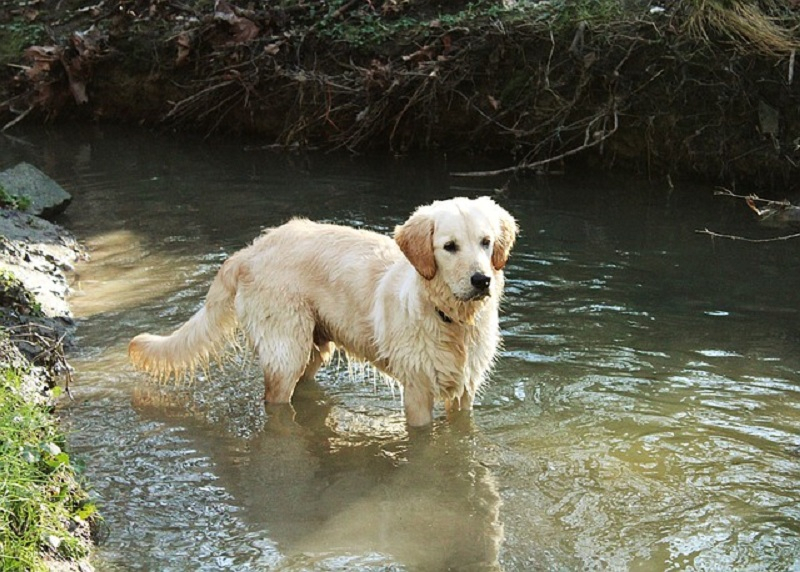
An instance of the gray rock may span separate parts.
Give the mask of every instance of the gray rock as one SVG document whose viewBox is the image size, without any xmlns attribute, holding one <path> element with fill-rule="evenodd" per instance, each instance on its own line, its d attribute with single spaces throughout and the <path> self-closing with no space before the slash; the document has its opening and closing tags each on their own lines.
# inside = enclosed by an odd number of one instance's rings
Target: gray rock
<svg viewBox="0 0 800 572">
<path fill-rule="evenodd" d="M 0 210 L 0 271 L 11 272 L 34 296 L 45 316 L 71 322 L 71 311 L 66 300 L 69 290 L 66 274 L 84 253 L 76 239 L 64 229 L 45 220 L 15 211 Z"/>
<path fill-rule="evenodd" d="M 65 210 L 73 198 L 66 191 L 53 180 L 34 166 L 23 162 L 10 169 L 0 172 L 0 187 L 9 195 L 28 199 L 31 203 L 23 210 L 30 214 L 47 218 L 53 217 Z"/>
</svg>

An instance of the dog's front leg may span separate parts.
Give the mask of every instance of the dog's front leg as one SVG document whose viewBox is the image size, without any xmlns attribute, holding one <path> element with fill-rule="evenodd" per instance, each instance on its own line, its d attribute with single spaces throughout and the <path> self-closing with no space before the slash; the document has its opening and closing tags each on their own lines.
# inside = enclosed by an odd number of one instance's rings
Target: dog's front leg
<svg viewBox="0 0 800 572">
<path fill-rule="evenodd" d="M 404 406 L 407 424 L 411 426 L 423 426 L 432 423 L 434 397 L 432 392 L 428 389 L 419 387 L 415 385 L 404 386 Z"/>
<path fill-rule="evenodd" d="M 264 377 L 265 390 L 264 397 L 265 404 L 287 404 L 291 402 L 292 397 L 297 380 L 291 380 L 287 378 L 282 378 L 265 372 Z"/>
</svg>

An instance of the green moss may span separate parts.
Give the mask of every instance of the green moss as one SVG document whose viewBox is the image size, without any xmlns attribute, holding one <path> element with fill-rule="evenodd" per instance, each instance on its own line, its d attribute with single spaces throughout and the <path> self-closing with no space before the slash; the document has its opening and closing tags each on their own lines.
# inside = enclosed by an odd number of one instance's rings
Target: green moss
<svg viewBox="0 0 800 572">
<path fill-rule="evenodd" d="M 7 208 L 17 210 L 25 210 L 30 206 L 31 202 L 30 198 L 11 194 L 0 184 L 0 208 Z"/>
<path fill-rule="evenodd" d="M 457 9 L 426 12 L 416 9 L 409 9 L 394 17 L 387 18 L 365 3 L 362 7 L 348 11 L 346 17 L 341 17 L 340 9 L 347 4 L 347 0 L 336 0 L 329 4 L 327 12 L 314 26 L 321 36 L 346 43 L 355 47 L 371 47 L 395 40 L 398 35 L 407 36 L 409 31 L 424 37 L 432 34 L 440 34 L 443 29 L 460 27 L 466 29 L 484 25 L 488 22 L 502 22 L 506 24 L 525 22 L 541 25 L 557 33 L 563 30 L 572 29 L 579 21 L 594 24 L 606 23 L 623 18 L 625 11 L 623 4 L 616 0 L 555 0 L 545 3 L 528 0 L 519 0 L 505 4 L 496 0 L 483 0 L 453 5 Z"/>
<path fill-rule="evenodd" d="M 0 65 L 4 66 L 20 62 L 25 49 L 33 45 L 40 43 L 46 39 L 46 33 L 43 25 L 36 23 L 31 23 L 19 20 L 14 20 L 0 25 Z"/>
</svg>

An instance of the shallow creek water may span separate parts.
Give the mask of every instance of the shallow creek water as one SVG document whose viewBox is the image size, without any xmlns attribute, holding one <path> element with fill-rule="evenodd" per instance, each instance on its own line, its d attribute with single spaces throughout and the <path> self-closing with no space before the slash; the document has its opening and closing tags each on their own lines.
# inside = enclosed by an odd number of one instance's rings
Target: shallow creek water
<svg viewBox="0 0 800 572">
<path fill-rule="evenodd" d="M 502 318 L 505 346 L 489 385 L 469 422 L 447 423 L 440 411 L 432 430 L 406 431 L 398 392 L 366 370 L 338 361 L 296 392 L 294 407 L 264 412 L 258 372 L 244 364 L 211 371 L 192 385 L 155 384 L 126 364 L 126 344 L 138 332 L 168 333 L 200 306 L 211 278 L 224 258 L 270 226 L 299 215 L 390 232 L 418 204 L 454 195 L 491 193 L 497 181 L 452 180 L 447 172 L 472 166 L 443 160 L 381 160 L 324 155 L 283 156 L 239 143 L 212 143 L 100 128 L 86 132 L 34 130 L 0 143 L 2 167 L 27 159 L 49 173 L 75 196 L 61 222 L 86 244 L 92 257 L 76 269 L 72 306 L 78 322 L 71 401 L 61 407 L 73 453 L 81 457 L 106 523 L 96 560 L 97 570 L 800 570 L 800 255 L 796 241 L 755 244 L 712 239 L 695 231 L 705 228 L 760 237 L 777 231 L 758 228 L 741 203 L 713 196 L 713 189 L 632 179 L 553 177 L 512 182 L 498 200 L 519 219 L 522 233 L 507 270 L 507 291 Z"/>
</svg>

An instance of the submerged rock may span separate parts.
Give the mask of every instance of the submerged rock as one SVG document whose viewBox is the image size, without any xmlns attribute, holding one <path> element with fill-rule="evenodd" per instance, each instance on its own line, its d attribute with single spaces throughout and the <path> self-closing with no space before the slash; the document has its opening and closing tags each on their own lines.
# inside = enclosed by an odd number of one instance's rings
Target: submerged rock
<svg viewBox="0 0 800 572">
<path fill-rule="evenodd" d="M 20 209 L 29 214 L 46 218 L 51 218 L 64 211 L 73 198 L 56 182 L 33 165 L 23 162 L 7 170 L 0 172 L 0 190 L 4 191 L 7 195 L 21 199 Z"/>
</svg>

